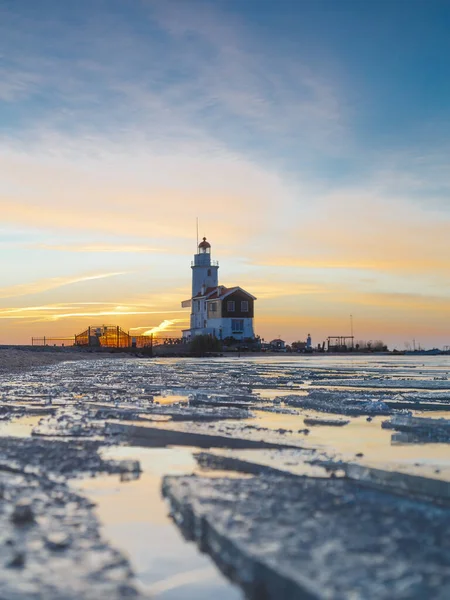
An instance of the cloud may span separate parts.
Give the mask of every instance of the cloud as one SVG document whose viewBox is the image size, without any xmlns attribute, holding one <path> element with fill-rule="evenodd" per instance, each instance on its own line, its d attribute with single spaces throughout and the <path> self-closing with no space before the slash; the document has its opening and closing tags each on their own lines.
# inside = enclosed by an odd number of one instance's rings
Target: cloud
<svg viewBox="0 0 450 600">
<path fill-rule="evenodd" d="M 46 320 L 50 320 L 57 321 L 62 319 L 83 318 L 88 317 L 121 316 L 137 316 L 153 314 L 165 314 L 173 312 L 183 312 L 181 311 L 148 311 L 126 310 L 104 310 L 106 311 L 77 312 L 54 314 Z"/>
<path fill-rule="evenodd" d="M 115 306 L 115 303 L 90 302 L 92 303 L 77 303 L 67 304 L 63 303 L 39 306 L 14 307 L 0 308 L 0 319 L 27 319 L 33 322 L 55 322 L 66 319 L 76 319 L 90 317 L 97 317 L 114 316 L 121 317 L 178 313 L 183 313 L 186 311 L 178 310 L 153 310 L 151 307 L 139 304 L 128 306 Z M 98 306 L 98 310 L 86 310 L 85 306 Z M 172 322 L 178 322 L 180 319 L 176 319 Z"/>
<path fill-rule="evenodd" d="M 389 292 L 373 292 L 368 294 L 358 294 L 355 299 L 355 304 L 372 306 L 378 309 L 383 309 L 390 308 L 403 311 L 412 311 L 421 312 L 428 311 L 442 318 L 443 314 L 450 315 L 450 304 L 448 298 L 429 294 Z"/>
<path fill-rule="evenodd" d="M 292 214 L 292 224 L 287 224 L 284 233 L 267 238 L 264 250 L 256 252 L 249 251 L 250 264 L 276 268 L 281 267 L 312 270 L 340 270 L 402 274 L 409 277 L 418 274 L 428 278 L 440 276 L 450 268 L 450 214 L 411 203 L 406 197 L 396 197 L 370 189 L 361 189 L 356 186 L 315 197 L 314 210 L 307 211 L 302 215 L 302 207 L 297 208 L 298 219 Z"/>
<path fill-rule="evenodd" d="M 7 102 L 14 102 L 24 98 L 31 94 L 33 90 L 37 88 L 41 81 L 41 77 L 37 74 L 32 72 L 24 71 L 13 69 L 0 68 L 0 101 Z"/>
<path fill-rule="evenodd" d="M 164 332 L 169 332 L 173 331 L 178 332 L 180 328 L 179 326 L 181 323 L 186 324 L 190 321 L 187 319 L 165 319 L 157 326 L 150 328 L 141 335 L 152 335 Z"/>
<path fill-rule="evenodd" d="M 356 305 L 368 313 L 373 324 L 383 315 L 387 330 L 402 312 L 413 324 L 421 314 L 446 315 L 444 302 L 413 296 L 440 294 L 447 299 L 450 248 L 448 143 L 440 133 L 401 151 L 408 141 L 373 149 L 373 135 L 360 108 L 348 103 L 365 90 L 342 78 L 338 61 L 312 59 L 326 54 L 326 43 L 319 39 L 320 54 L 303 42 L 301 26 L 291 39 L 266 41 L 261 28 L 227 3 L 142 2 L 118 13 L 117 4 L 80 2 L 53 3 L 52 11 L 42 11 L 32 2 L 0 5 L 0 38 L 9 51 L 0 74 L 0 98 L 5 104 L 8 126 L 0 135 L 0 209 L 3 224 L 27 226 L 34 238 L 2 242 L 5 258 L 26 281 L 33 277 L 30 255 L 41 251 L 43 272 L 62 276 L 0 289 L 1 299 L 55 290 L 54 300 L 68 300 L 65 305 L 4 308 L 0 317 L 27 325 L 34 321 L 58 332 L 89 319 L 115 318 L 137 328 L 147 315 L 159 314 L 175 328 L 178 322 L 170 318 L 185 290 L 173 290 L 178 277 L 186 277 L 176 255 L 186 254 L 187 266 L 195 237 L 195 217 L 200 215 L 201 233 L 211 238 L 215 258 L 227 257 L 221 266 L 224 284 L 238 283 L 258 297 L 257 319 L 269 332 L 271 319 L 289 330 L 290 324 L 311 318 L 335 331 L 340 318 Z M 118 301 L 89 306 L 74 301 L 70 284 L 87 280 L 68 277 L 67 272 L 84 272 L 86 257 L 102 278 L 136 270 L 135 278 L 127 278 L 127 287 L 103 285 L 101 293 Z M 140 268 L 151 261 L 152 275 L 146 279 Z M 77 18 L 89 7 L 89 20 Z M 93 285 L 89 298 L 99 298 Z"/>
<path fill-rule="evenodd" d="M 316 149 L 333 154 L 337 141 L 343 137 L 345 128 L 344 106 L 339 83 L 331 70 L 323 64 L 313 63 L 311 58 L 302 60 L 302 55 L 276 51 L 247 24 L 230 11 L 225 13 L 216 5 L 201 2 L 152 2 L 150 15 L 169 36 L 173 54 L 189 74 L 184 91 L 190 100 L 200 98 L 204 106 L 188 102 L 203 119 L 203 125 L 212 125 L 231 143 L 231 136 L 225 131 L 233 132 L 241 126 L 240 138 L 245 139 L 246 132 L 251 132 L 251 136 L 271 136 L 274 145 L 288 141 L 310 154 Z"/>
<path fill-rule="evenodd" d="M 87 150 L 83 140 L 79 140 L 79 147 L 72 157 L 60 155 L 56 161 L 51 157 L 56 148 L 49 141 L 28 155 L 17 151 L 0 154 L 5 174 L 0 187 L 0 206 L 3 223 L 56 230 L 73 231 L 121 236 L 121 242 L 117 245 L 130 252 L 140 250 L 141 244 L 132 243 L 134 237 L 148 238 L 152 242 L 141 246 L 163 252 L 167 249 L 172 252 L 195 235 L 195 217 L 200 215 L 200 225 L 227 240 L 228 247 L 240 238 L 257 236 L 268 223 L 277 219 L 275 199 L 287 197 L 292 193 L 278 174 L 267 171 L 245 159 L 239 160 L 231 154 L 205 157 L 193 154 L 160 155 L 135 143 L 132 149 L 124 146 L 117 155 L 109 151 L 103 160 L 86 157 Z M 106 251 L 116 244 L 110 242 L 72 245 L 87 251 L 93 249 Z M 230 211 L 238 211 L 241 217 L 238 221 L 224 220 L 224 206 Z M 41 248 L 48 249 L 54 246 L 70 251 L 72 244 L 41 244 Z M 98 148 L 109 148 L 107 139 L 98 142 Z M 66 147 L 65 138 L 58 137 L 57 146 Z M 250 218 L 253 224 L 252 231 L 248 231 L 247 222 Z M 28 185 L 22 189 L 24 172 Z M 177 182 L 173 178 L 173 171 L 177 172 Z"/>
<path fill-rule="evenodd" d="M 111 277 L 115 277 L 126 274 L 124 272 L 113 272 L 109 273 L 104 273 L 80 276 L 76 277 L 58 277 L 45 279 L 29 283 L 21 284 L 0 288 L 0 298 L 9 298 L 29 295 L 49 291 L 62 287 L 88 281 L 103 279 Z"/>
<path fill-rule="evenodd" d="M 97 152 L 95 139 L 106 139 L 117 148 L 127 140 L 157 147 L 159 153 L 182 149 L 187 154 L 219 155 L 225 152 L 273 160 L 277 153 L 264 151 L 287 142 L 310 157 L 313 147 L 334 155 L 338 136 L 342 138 L 344 109 L 339 84 L 330 70 L 284 53 L 273 52 L 251 26 L 217 5 L 186 2 L 174 3 L 149 3 L 140 15 L 139 24 L 111 10 L 90 10 L 90 19 L 73 28 L 63 9 L 51 13 L 12 9 L 4 11 L 1 32 L 14 52 L 13 72 L 37 73 L 33 89 L 39 102 L 14 108 L 21 114 L 21 125 L 26 131 L 15 131 L 16 142 L 26 148 L 31 138 L 42 141 L 42 137 L 56 138 L 59 133 L 69 133 L 66 143 L 58 146 L 58 153 L 70 151 L 77 136 L 94 142 L 92 151 Z M 16 76 L 14 86 L 19 88 L 24 76 Z M 42 41 L 52 38 L 51 48 Z"/>
<path fill-rule="evenodd" d="M 33 245 L 32 248 L 38 249 L 62 252 L 91 253 L 142 253 L 147 254 L 160 253 L 162 252 L 167 253 L 168 249 L 164 248 L 160 248 L 144 245 L 106 244 L 44 244 L 42 243 Z"/>
<path fill-rule="evenodd" d="M 299 282 L 283 281 L 282 279 L 273 277 L 272 281 L 253 279 L 248 279 L 245 287 L 261 301 L 277 298 L 284 298 L 288 296 L 297 296 L 329 294 L 333 292 L 335 286 L 328 284 L 319 284 L 311 282 L 297 283 Z"/>
<path fill-rule="evenodd" d="M 377 260 L 369 257 L 361 258 L 343 255 L 340 259 L 335 259 L 330 251 L 329 258 L 322 258 L 322 257 L 307 259 L 298 258 L 290 256 L 266 257 L 261 257 L 253 262 L 252 264 L 270 267 L 285 267 L 298 269 L 319 270 L 356 270 L 367 271 L 415 273 L 422 271 L 426 273 L 437 271 L 448 270 L 450 266 L 450 260 L 444 256 L 440 257 L 433 257 L 425 258 L 418 256 L 416 261 L 406 257 L 396 258 L 395 255 Z"/>
<path fill-rule="evenodd" d="M 190 238 L 186 224 L 200 213 L 209 226 L 231 241 L 246 234 L 254 238 L 282 217 L 275 204 L 295 201 L 295 192 L 275 167 L 285 152 L 277 152 L 281 142 L 295 145 L 298 158 L 301 146 L 308 157 L 315 142 L 343 124 L 338 85 L 330 74 L 292 57 L 272 53 L 249 25 L 217 6 L 187 3 L 149 3 L 140 20 L 140 27 L 110 11 L 92 11 L 89 21 L 76 28 L 68 27 L 67 16 L 61 7 L 50 16 L 27 11 L 5 10 L 3 22 L 16 24 L 8 33 L 9 44 L 17 48 L 14 67 L 18 70 L 31 62 L 32 71 L 40 74 L 39 90 L 44 99 L 33 108 L 46 114 L 27 111 L 20 128 L 4 137 L 2 159 L 7 177 L 0 187 L 0 207 L 4 221 L 50 228 L 116 233 L 119 228 L 139 237 L 148 233 L 151 220 L 151 246 L 165 245 L 164 238 Z M 230 214 L 238 210 L 241 218 L 230 222 L 222 217 L 224 205 Z M 41 41 L 53 32 L 52 53 Z M 19 44 L 26 32 L 27 45 Z M 141 27 L 155 35 L 143 35 Z M 248 233 L 247 221 L 251 220 L 253 227 Z M 337 147 L 327 143 L 324 148 Z"/>
</svg>

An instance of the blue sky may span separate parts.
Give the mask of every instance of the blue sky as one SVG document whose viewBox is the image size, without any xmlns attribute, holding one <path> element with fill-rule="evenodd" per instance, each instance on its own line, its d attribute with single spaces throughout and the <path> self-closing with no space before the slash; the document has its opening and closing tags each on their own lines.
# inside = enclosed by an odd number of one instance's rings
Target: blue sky
<svg viewBox="0 0 450 600">
<path fill-rule="evenodd" d="M 1 1 L 0 10 L 0 204 L 3 216 L 1 246 L 5 291 L 0 290 L 0 317 L 4 314 L 4 341 L 25 340 L 31 333 L 72 333 L 97 316 L 77 308 L 77 317 L 59 317 L 69 303 L 98 302 L 98 318 L 140 327 L 136 304 L 149 313 L 145 326 L 171 320 L 174 333 L 188 315 L 176 312 L 188 289 L 196 216 L 220 260 L 222 283 L 238 283 L 258 296 L 258 330 L 265 337 L 304 338 L 311 329 L 318 340 L 348 327 L 348 314 L 359 315 L 361 338 L 383 338 L 400 348 L 412 336 L 430 345 L 448 343 L 450 239 L 449 211 L 450 4 L 438 1 L 363 1 L 241 0 L 207 1 L 83 0 L 73 3 L 50 0 Z M 104 306 L 121 306 L 116 314 Z"/>
</svg>

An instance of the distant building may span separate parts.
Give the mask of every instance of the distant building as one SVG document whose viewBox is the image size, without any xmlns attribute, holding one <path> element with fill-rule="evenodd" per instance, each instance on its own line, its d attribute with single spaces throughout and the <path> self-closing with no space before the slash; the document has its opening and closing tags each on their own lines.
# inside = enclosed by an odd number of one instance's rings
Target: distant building
<svg viewBox="0 0 450 600">
<path fill-rule="evenodd" d="M 198 253 L 194 255 L 194 260 L 191 264 L 192 272 L 192 298 L 181 303 L 183 308 L 191 307 L 190 328 L 182 331 L 183 337 L 189 339 L 197 335 L 209 334 L 220 339 L 232 337 L 237 340 L 242 340 L 246 338 L 254 338 L 253 320 L 254 316 L 254 302 L 256 298 L 239 286 L 227 287 L 218 284 L 218 261 L 211 261 L 211 246 L 204 237 L 198 246 Z"/>
<path fill-rule="evenodd" d="M 313 352 L 311 335 L 308 332 L 308 335 L 306 341 L 296 341 L 292 343 L 291 347 L 293 352 L 307 353 L 311 353 Z"/>
<path fill-rule="evenodd" d="M 271 350 L 276 351 L 285 352 L 286 350 L 286 342 L 281 339 L 278 338 L 273 340 L 270 343 Z"/>
</svg>

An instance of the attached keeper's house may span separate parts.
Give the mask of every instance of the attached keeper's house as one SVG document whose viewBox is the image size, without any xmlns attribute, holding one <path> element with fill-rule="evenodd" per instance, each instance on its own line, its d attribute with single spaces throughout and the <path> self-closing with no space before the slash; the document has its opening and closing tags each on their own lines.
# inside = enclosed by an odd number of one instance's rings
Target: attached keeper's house
<svg viewBox="0 0 450 600">
<path fill-rule="evenodd" d="M 190 328 L 183 331 L 183 337 L 189 339 L 197 335 L 209 334 L 218 338 L 223 339 L 232 337 L 238 340 L 255 337 L 253 328 L 254 306 L 255 297 L 240 287 L 226 287 L 218 284 L 218 261 L 211 261 L 211 246 L 204 237 L 198 246 L 198 251 L 191 265 L 192 271 L 192 298 L 181 303 L 183 308 L 191 307 Z"/>
</svg>

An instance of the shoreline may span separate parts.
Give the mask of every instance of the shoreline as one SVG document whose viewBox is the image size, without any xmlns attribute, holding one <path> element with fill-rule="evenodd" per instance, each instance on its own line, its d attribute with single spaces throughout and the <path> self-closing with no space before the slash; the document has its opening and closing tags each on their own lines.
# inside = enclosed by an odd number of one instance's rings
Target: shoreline
<svg viewBox="0 0 450 600">
<path fill-rule="evenodd" d="M 11 346 L 9 347 L 0 347 L 0 375 L 11 373 L 23 372 L 35 368 L 49 366 L 61 362 L 113 358 L 124 358 L 129 356 L 124 353 L 97 353 L 81 351 L 70 349 L 43 348 L 23 347 Z"/>
</svg>

